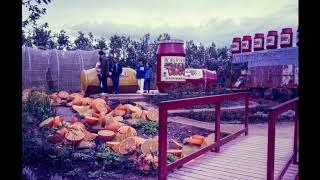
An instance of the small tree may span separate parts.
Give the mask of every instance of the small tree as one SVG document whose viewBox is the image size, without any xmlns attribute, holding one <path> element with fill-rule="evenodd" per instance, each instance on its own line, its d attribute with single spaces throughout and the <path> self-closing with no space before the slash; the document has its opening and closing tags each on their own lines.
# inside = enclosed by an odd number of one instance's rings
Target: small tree
<svg viewBox="0 0 320 180">
<path fill-rule="evenodd" d="M 36 26 L 34 27 L 33 32 L 32 40 L 34 45 L 38 47 L 40 49 L 51 49 L 56 47 L 56 44 L 52 36 L 51 35 L 51 30 L 47 30 L 49 24 L 45 23 L 44 24 L 38 27 Z"/>
<path fill-rule="evenodd" d="M 97 42 L 97 44 L 93 47 L 96 49 L 106 49 L 107 48 L 106 39 L 103 37 L 99 38 L 101 39 L 96 40 Z"/>
<path fill-rule="evenodd" d="M 62 30 L 61 30 L 59 34 L 56 35 L 57 39 L 57 49 L 61 50 L 67 48 L 65 49 L 70 49 L 70 45 L 71 45 L 70 43 L 69 36 L 66 35 L 66 31 Z"/>
<path fill-rule="evenodd" d="M 93 46 L 91 40 L 87 37 L 85 37 L 84 33 L 82 31 L 78 31 L 78 35 L 79 34 L 77 38 L 75 39 L 74 43 L 75 47 L 74 47 L 75 49 L 86 50 L 93 50 Z"/>
</svg>

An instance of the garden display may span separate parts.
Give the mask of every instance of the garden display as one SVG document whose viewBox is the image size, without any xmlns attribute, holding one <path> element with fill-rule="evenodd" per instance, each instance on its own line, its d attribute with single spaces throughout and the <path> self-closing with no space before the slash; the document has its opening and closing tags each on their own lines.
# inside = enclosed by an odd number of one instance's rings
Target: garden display
<svg viewBox="0 0 320 180">
<path fill-rule="evenodd" d="M 72 147 L 69 153 L 79 153 L 85 150 L 98 151 L 103 147 L 107 151 L 132 162 L 134 167 L 133 171 L 151 175 L 157 173 L 158 163 L 158 148 L 159 144 L 158 131 L 159 111 L 154 108 L 144 109 L 138 104 L 134 103 L 111 105 L 109 101 L 100 97 L 94 98 L 85 97 L 80 93 L 69 93 L 65 91 L 56 92 L 49 95 L 35 91 L 41 96 L 48 98 L 51 107 L 63 107 L 68 109 L 75 114 L 71 119 L 66 119 L 62 114 L 56 114 L 40 121 L 37 126 L 39 131 L 44 131 L 46 134 L 46 142 L 54 146 L 56 150 Z M 210 132 L 205 131 L 204 135 L 200 129 L 195 131 L 187 127 L 181 126 L 182 131 L 187 131 L 188 135 L 181 133 L 168 134 L 168 163 L 173 162 L 204 147 L 207 143 L 206 139 L 210 136 Z M 179 124 L 168 123 L 168 132 L 179 129 Z M 31 90 L 24 90 L 22 97 L 25 102 L 28 98 Z M 177 134 L 181 136 L 176 137 Z"/>
</svg>

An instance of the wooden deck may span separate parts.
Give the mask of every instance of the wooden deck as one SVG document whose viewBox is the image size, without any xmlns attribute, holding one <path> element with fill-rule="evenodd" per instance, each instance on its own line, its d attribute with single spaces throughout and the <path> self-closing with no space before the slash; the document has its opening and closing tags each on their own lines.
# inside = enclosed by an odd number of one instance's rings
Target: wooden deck
<svg viewBox="0 0 320 180">
<path fill-rule="evenodd" d="M 267 136 L 249 135 L 247 136 L 242 136 L 222 146 L 219 153 L 209 152 L 186 164 L 181 168 L 175 170 L 168 175 L 168 179 L 177 180 L 181 180 L 204 179 L 202 180 L 221 179 L 230 180 L 235 179 L 240 180 L 247 179 L 245 180 L 254 179 L 254 180 L 261 179 L 266 179 L 267 155 Z M 275 176 L 279 175 L 281 169 L 282 169 L 292 153 L 293 145 L 293 140 L 288 138 L 276 138 L 275 163 Z M 298 165 L 291 164 L 283 179 L 294 179 L 298 171 Z"/>
</svg>

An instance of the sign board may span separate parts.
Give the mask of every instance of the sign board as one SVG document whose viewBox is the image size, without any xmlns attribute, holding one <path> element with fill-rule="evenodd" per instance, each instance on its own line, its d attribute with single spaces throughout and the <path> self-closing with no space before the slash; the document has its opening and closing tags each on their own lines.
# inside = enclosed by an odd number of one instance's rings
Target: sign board
<svg viewBox="0 0 320 180">
<path fill-rule="evenodd" d="M 181 56 L 162 56 L 161 59 L 161 81 L 185 81 L 185 57 Z"/>
<path fill-rule="evenodd" d="M 188 79 L 198 79 L 203 78 L 203 73 L 202 69 L 185 69 L 185 78 Z"/>
</svg>

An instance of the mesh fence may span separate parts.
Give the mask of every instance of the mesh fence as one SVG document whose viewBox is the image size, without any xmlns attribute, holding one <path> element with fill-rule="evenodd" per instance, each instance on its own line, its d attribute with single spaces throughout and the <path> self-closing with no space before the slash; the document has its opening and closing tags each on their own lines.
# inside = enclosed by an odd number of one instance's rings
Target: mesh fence
<svg viewBox="0 0 320 180">
<path fill-rule="evenodd" d="M 27 47 L 22 47 L 22 85 L 23 89 L 33 87 L 42 88 L 49 91 L 65 90 L 73 92 L 80 90 L 80 74 L 81 70 L 93 68 L 95 64 L 98 60 L 98 50 L 92 51 L 87 51 L 79 50 L 75 51 L 51 50 L 43 50 Z"/>
</svg>

